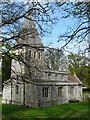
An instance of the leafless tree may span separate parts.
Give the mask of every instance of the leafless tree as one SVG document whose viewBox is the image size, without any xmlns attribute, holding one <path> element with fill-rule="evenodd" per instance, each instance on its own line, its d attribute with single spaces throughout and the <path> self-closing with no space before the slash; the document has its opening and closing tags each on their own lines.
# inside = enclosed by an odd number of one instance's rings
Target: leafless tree
<svg viewBox="0 0 90 120">
<path fill-rule="evenodd" d="M 72 16 L 77 19 L 78 23 L 76 28 L 70 28 L 68 25 L 68 30 L 63 34 L 59 36 L 59 38 L 58 42 L 63 41 L 66 43 L 60 48 L 65 49 L 66 49 L 67 45 L 71 43 L 72 41 L 76 44 L 74 45 L 77 46 L 84 41 L 87 41 L 85 42 L 89 43 L 89 39 L 87 37 L 89 36 L 90 32 L 90 13 L 89 15 L 90 11 L 90 2 L 88 1 L 86 2 L 79 2 L 73 3 L 75 2 L 64 3 L 63 7 L 62 5 L 61 7 L 61 3 L 57 3 L 57 7 L 58 6 L 60 5 L 61 9 L 59 10 L 63 11 L 62 16 L 63 19 L 65 19 L 71 16 Z M 88 48 L 84 49 L 83 53 L 88 49 L 90 49 L 88 45 Z"/>
<path fill-rule="evenodd" d="M 59 37 L 59 41 L 62 40 L 66 42 L 66 44 L 60 48 L 64 49 L 71 41 L 72 41 L 76 39 L 77 43 L 78 44 L 84 40 L 87 36 L 89 33 L 90 27 L 86 25 L 89 21 L 89 2 L 85 3 L 57 3 L 53 4 L 48 2 L 43 5 L 41 3 L 37 2 L 33 2 L 29 4 L 27 1 L 27 3 L 19 2 L 21 3 L 15 2 L 11 3 L 7 2 L 1 3 L 0 13 L 1 12 L 2 14 L 2 20 L 0 23 L 0 27 L 2 31 L 1 35 L 0 36 L 3 48 L 2 51 L 1 49 L 3 56 L 5 52 L 9 51 L 13 54 L 8 54 L 9 56 L 18 61 L 22 61 L 29 70 L 31 66 L 27 66 L 29 65 L 24 61 L 23 57 L 24 56 L 19 54 L 19 56 L 12 52 L 15 49 L 24 49 L 22 48 L 26 46 L 29 47 L 34 47 L 18 41 L 26 40 L 24 38 L 27 36 L 31 35 L 31 38 L 38 34 L 43 36 L 47 34 L 45 33 L 50 33 L 51 27 L 56 22 L 56 18 L 52 17 L 52 16 L 54 13 L 56 7 L 60 8 L 60 10 L 64 11 L 65 14 L 66 12 L 66 17 L 64 13 L 63 18 L 67 18 L 70 15 L 72 15 L 78 19 L 79 19 L 80 23 L 78 27 L 74 30 L 71 31 L 71 30 L 64 34 Z M 34 29 L 23 27 L 23 29 L 21 29 L 22 25 L 22 22 L 24 18 L 32 22 L 34 21 L 38 27 L 39 31 L 39 33 Z M 14 44 L 15 40 L 17 44 Z M 33 20 L 32 17 L 29 16 L 33 16 Z M 83 18 L 84 20 L 84 21 L 82 20 Z"/>
<path fill-rule="evenodd" d="M 1 51 L 3 55 L 7 53 L 7 56 L 11 57 L 13 59 L 18 62 L 22 70 L 22 64 L 24 64 L 27 70 L 30 77 L 31 77 L 31 68 L 35 69 L 39 69 L 38 68 L 37 64 L 33 63 L 35 62 L 33 60 L 32 62 L 34 66 L 28 64 L 29 60 L 25 61 L 25 56 L 20 50 L 24 51 L 23 50 L 23 48 L 26 47 L 29 49 L 30 48 L 35 48 L 35 46 L 30 45 L 25 42 L 25 39 L 27 39 L 27 36 L 33 38 L 38 35 L 44 35 L 51 32 L 50 29 L 55 22 L 56 22 L 56 18 L 52 17 L 53 12 L 54 8 L 51 4 L 47 3 L 46 2 L 43 6 L 42 4 L 38 2 L 27 3 L 19 2 L 21 3 L 15 2 L 11 3 L 9 2 L 8 2 L 1 3 L 0 13 L 1 12 L 2 14 L 2 21 L 0 21 L 0 27 L 2 31 L 0 36 L 1 40 L 0 42 L 2 47 Z M 26 82 L 28 78 L 26 76 L 28 75 L 22 75 L 22 73 L 18 74 L 20 75 L 18 76 L 15 70 L 14 72 L 12 68 L 12 72 L 15 74 L 16 74 L 14 79 L 18 79 L 15 77 L 17 76 L 23 80 L 25 81 L 26 79 Z M 28 26 L 27 22 L 29 21 L 32 23 L 31 26 Z M 39 34 L 35 26 L 35 24 L 36 24 L 39 30 Z M 12 52 L 18 50 L 18 55 L 14 52 Z M 23 19 L 27 20 L 23 23 Z M 42 48 L 44 49 L 43 45 Z M 33 24 L 33 29 L 32 27 Z M 41 48 L 36 48 L 39 49 Z M 45 27 L 46 26 L 48 27 Z"/>
</svg>

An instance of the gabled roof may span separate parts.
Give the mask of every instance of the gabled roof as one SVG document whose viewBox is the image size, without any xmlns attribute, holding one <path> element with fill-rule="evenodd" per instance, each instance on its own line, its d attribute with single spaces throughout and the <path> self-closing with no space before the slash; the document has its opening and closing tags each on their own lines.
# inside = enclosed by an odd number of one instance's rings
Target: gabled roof
<svg viewBox="0 0 90 120">
<path fill-rule="evenodd" d="M 82 83 L 76 75 L 75 73 L 74 75 L 68 74 L 68 79 L 70 83 L 75 83 L 82 84 Z"/>
</svg>

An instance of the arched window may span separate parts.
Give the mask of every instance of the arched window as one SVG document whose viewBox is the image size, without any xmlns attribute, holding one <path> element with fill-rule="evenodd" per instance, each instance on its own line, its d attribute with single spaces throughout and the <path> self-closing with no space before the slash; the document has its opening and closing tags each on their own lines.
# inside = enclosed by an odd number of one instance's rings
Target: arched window
<svg viewBox="0 0 90 120">
<path fill-rule="evenodd" d="M 39 51 L 38 56 L 38 58 L 41 59 L 41 53 Z"/>
<path fill-rule="evenodd" d="M 36 58 L 36 52 L 34 52 L 34 58 Z"/>
<path fill-rule="evenodd" d="M 49 81 L 51 78 L 51 74 L 49 72 L 48 77 Z"/>
<path fill-rule="evenodd" d="M 63 87 L 58 87 L 58 96 L 63 97 Z"/>
<path fill-rule="evenodd" d="M 31 49 L 29 53 L 30 59 L 31 57 Z"/>
<path fill-rule="evenodd" d="M 55 74 L 55 80 L 57 80 L 57 74 Z"/>
<path fill-rule="evenodd" d="M 18 94 L 19 90 L 19 86 L 17 84 L 16 86 L 16 94 Z"/>
<path fill-rule="evenodd" d="M 43 87 L 42 92 L 42 97 L 49 97 L 49 87 Z"/>
</svg>

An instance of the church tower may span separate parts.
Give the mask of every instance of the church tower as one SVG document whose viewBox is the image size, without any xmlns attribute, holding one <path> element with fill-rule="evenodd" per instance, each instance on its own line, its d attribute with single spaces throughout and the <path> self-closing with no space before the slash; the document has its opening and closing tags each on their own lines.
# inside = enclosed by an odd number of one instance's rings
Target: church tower
<svg viewBox="0 0 90 120">
<path fill-rule="evenodd" d="M 27 80 L 29 78 L 33 78 L 38 76 L 40 78 L 39 72 L 40 74 L 41 70 L 42 68 L 43 70 L 44 65 L 43 67 L 44 63 L 43 65 L 44 61 L 44 47 L 39 36 L 37 29 L 34 22 L 33 17 L 32 19 L 31 15 L 29 19 L 31 20 L 25 19 L 24 20 L 24 21 L 22 25 L 22 27 L 19 32 L 20 35 L 21 33 L 21 36 L 18 41 L 14 44 L 17 46 L 18 46 L 20 47 L 16 49 L 15 52 L 18 56 L 19 54 L 21 58 L 20 60 L 23 62 L 19 62 L 14 60 L 12 62 L 12 67 L 13 71 L 16 71 L 17 73 L 16 72 L 17 76 L 18 76 L 22 74 L 22 76 L 25 75 L 23 76 L 27 76 Z M 10 75 L 13 76 L 13 75 L 14 74 Z M 14 76 L 16 76 L 15 73 Z"/>
</svg>

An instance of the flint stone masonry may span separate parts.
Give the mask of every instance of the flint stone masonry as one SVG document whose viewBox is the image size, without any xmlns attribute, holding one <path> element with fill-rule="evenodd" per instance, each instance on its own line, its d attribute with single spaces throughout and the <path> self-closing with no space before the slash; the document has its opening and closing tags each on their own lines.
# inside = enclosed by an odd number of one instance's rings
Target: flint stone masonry
<svg viewBox="0 0 90 120">
<path fill-rule="evenodd" d="M 22 55 L 23 61 L 27 62 L 25 63 L 30 67 L 26 67 L 24 64 L 24 63 L 13 60 L 12 61 L 12 70 L 16 72 L 14 74 L 12 71 L 11 76 L 12 79 L 11 79 L 4 83 L 3 92 L 3 103 L 7 103 L 14 104 L 22 105 L 32 107 L 40 107 L 51 106 L 57 104 L 67 103 L 70 100 L 77 100 L 81 101 L 83 97 L 82 94 L 82 84 L 80 80 L 78 79 L 76 75 L 70 76 L 67 71 L 66 68 L 67 64 L 66 66 L 64 62 L 64 64 L 62 69 L 57 71 L 55 70 L 47 69 L 46 63 L 44 61 L 44 47 L 40 39 L 39 35 L 36 36 L 31 38 L 30 36 L 27 36 L 23 39 L 25 40 L 19 40 L 20 44 L 23 43 L 27 45 L 26 47 L 18 48 L 17 50 L 14 50 L 14 54 L 15 53 L 18 55 Z M 27 28 L 27 26 L 30 30 L 33 24 L 35 26 L 33 22 L 28 21 L 25 19 L 24 23 L 22 28 Z M 62 89 L 62 96 L 59 96 L 59 90 L 60 86 Z M 23 79 L 23 81 L 20 77 L 18 77 L 22 75 Z M 38 34 L 36 27 L 35 30 Z M 71 91 L 72 89 L 73 86 L 73 92 Z M 31 47 L 27 47 L 28 45 Z M 15 45 L 17 44 L 16 42 Z"/>
</svg>

